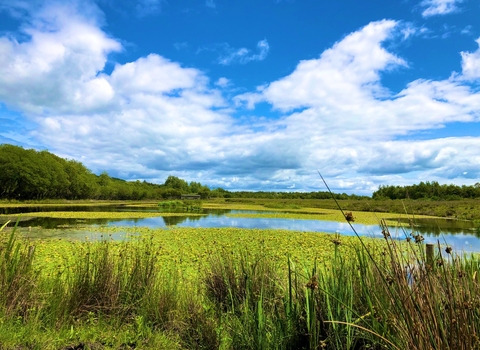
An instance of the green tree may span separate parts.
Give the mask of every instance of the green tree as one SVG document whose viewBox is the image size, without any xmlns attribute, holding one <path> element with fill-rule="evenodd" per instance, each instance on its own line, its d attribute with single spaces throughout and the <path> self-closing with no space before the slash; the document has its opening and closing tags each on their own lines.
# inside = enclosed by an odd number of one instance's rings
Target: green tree
<svg viewBox="0 0 480 350">
<path fill-rule="evenodd" d="M 186 181 L 174 176 L 170 175 L 166 180 L 164 184 L 167 187 L 178 190 L 182 193 L 189 193 L 189 186 L 187 182 Z"/>
</svg>

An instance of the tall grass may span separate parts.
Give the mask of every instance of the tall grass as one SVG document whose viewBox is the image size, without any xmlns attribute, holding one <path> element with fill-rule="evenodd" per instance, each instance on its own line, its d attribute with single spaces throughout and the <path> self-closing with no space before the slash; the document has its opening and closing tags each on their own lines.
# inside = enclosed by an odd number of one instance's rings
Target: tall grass
<svg viewBox="0 0 480 350">
<path fill-rule="evenodd" d="M 34 246 L 22 244 L 16 240 L 15 234 L 16 224 L 10 235 L 5 237 L 1 237 L 0 242 L 0 304 L 5 314 L 9 316 L 20 317 L 26 317 L 33 305 L 32 293 L 35 287 L 36 277 L 32 267 L 32 263 L 35 250 Z M 1 233 L 9 222 L 6 222 L 0 229 Z"/>
</svg>

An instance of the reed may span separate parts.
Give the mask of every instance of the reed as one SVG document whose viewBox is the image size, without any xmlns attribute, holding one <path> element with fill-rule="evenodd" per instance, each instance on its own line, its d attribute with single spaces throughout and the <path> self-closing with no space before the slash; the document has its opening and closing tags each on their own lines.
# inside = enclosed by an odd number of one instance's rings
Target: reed
<svg viewBox="0 0 480 350">
<path fill-rule="evenodd" d="M 27 245 L 17 241 L 15 234 L 17 228 L 18 222 L 7 237 L 2 236 L 0 240 L 0 304 L 4 312 L 7 316 L 24 318 L 35 307 L 33 294 L 36 284 L 37 277 L 34 271 L 32 262 L 34 257 L 35 249 L 35 245 Z M 6 222 L 0 229 L 1 234 L 9 222 Z"/>
</svg>

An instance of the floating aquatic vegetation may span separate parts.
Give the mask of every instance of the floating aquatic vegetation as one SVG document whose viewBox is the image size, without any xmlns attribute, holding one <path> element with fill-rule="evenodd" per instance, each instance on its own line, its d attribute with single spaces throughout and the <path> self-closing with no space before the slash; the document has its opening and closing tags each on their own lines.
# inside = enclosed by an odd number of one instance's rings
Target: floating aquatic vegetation
<svg viewBox="0 0 480 350">
<path fill-rule="evenodd" d="M 301 212 L 297 213 L 287 212 L 289 213 L 281 212 L 257 213 L 244 213 L 226 214 L 230 217 L 249 218 L 275 218 L 288 219 L 311 220 L 317 220 L 332 221 L 345 222 L 345 218 L 341 212 L 337 210 L 330 210 L 318 210 L 314 212 L 308 213 Z M 404 214 L 380 213 L 370 212 L 353 212 L 352 214 L 355 218 L 355 223 L 370 225 L 377 225 L 380 220 L 385 219 L 388 226 L 408 226 L 408 223 L 399 221 L 400 219 L 404 219 L 409 217 L 408 215 Z M 427 218 L 427 216 L 418 216 L 418 218 Z"/>
</svg>

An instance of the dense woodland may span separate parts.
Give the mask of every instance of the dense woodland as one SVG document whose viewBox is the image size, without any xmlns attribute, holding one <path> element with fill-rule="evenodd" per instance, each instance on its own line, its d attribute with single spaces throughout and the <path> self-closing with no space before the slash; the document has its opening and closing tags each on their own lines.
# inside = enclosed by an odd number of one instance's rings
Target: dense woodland
<svg viewBox="0 0 480 350">
<path fill-rule="evenodd" d="M 203 198 L 212 198 L 216 197 L 231 198 L 301 199 L 329 199 L 333 195 L 325 191 L 313 192 L 252 192 L 244 191 L 232 192 L 220 188 L 212 189 L 197 182 L 188 182 L 174 176 L 169 176 L 163 184 L 155 184 L 144 181 L 127 181 L 109 176 L 105 171 L 99 175 L 94 174 L 81 163 L 77 161 L 63 159 L 47 151 L 37 151 L 3 143 L 0 147 L 0 199 L 17 200 L 66 199 L 132 200 L 177 198 L 182 194 L 199 194 Z M 373 199 L 424 199 L 443 200 L 467 198 L 480 198 L 480 182 L 472 186 L 441 185 L 437 182 L 422 182 L 418 185 L 406 186 L 380 186 L 379 190 L 373 193 Z M 365 199 L 370 197 L 343 194 L 334 194 L 336 199 Z"/>
</svg>

